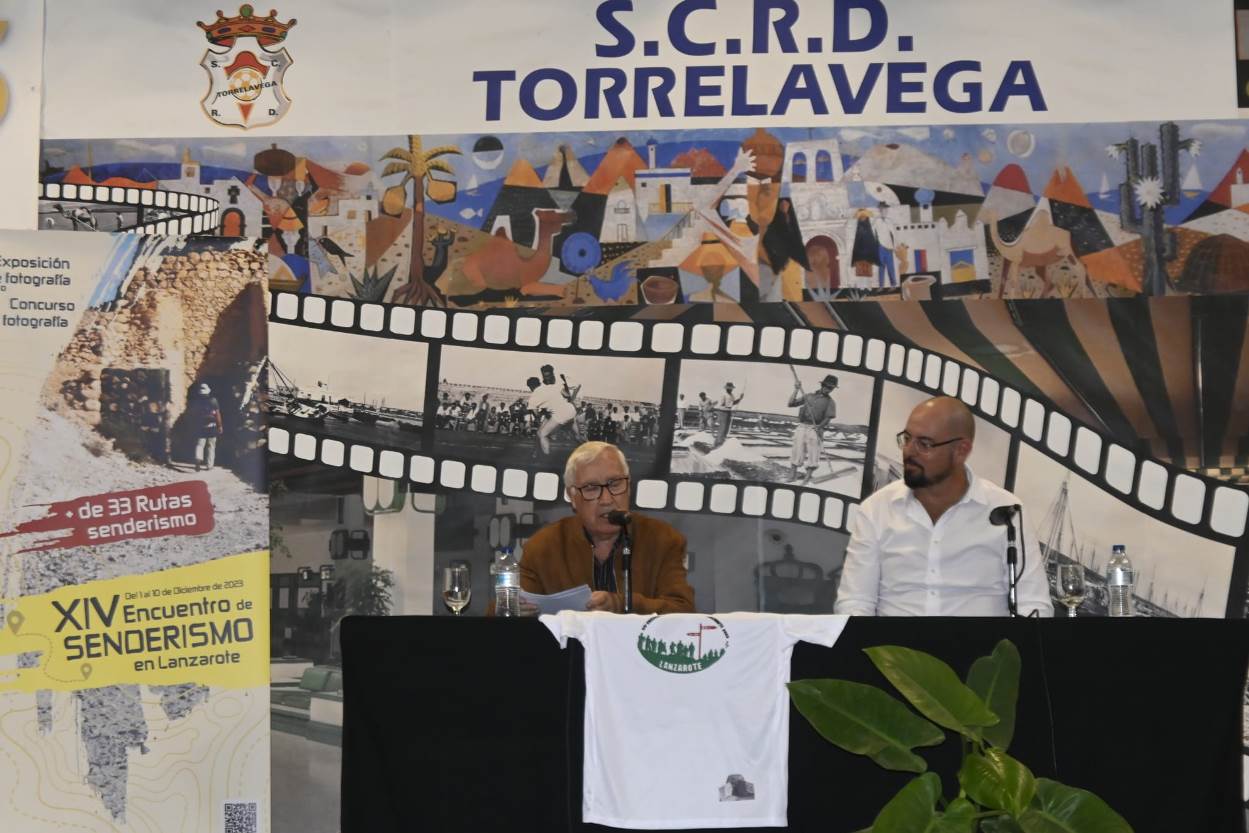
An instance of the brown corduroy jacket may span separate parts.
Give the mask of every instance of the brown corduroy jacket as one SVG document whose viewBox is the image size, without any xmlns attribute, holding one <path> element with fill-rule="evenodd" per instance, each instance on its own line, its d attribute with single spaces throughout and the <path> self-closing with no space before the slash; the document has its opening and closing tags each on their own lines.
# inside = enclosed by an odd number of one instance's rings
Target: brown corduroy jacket
<svg viewBox="0 0 1249 833">
<path fill-rule="evenodd" d="M 686 537 L 663 521 L 632 513 L 632 560 L 633 612 L 646 614 L 694 611 L 694 591 L 688 583 L 683 561 L 686 548 Z M 525 542 L 519 567 L 521 589 L 532 593 L 551 594 L 584 584 L 593 587 L 592 546 L 577 515 L 570 515 L 544 527 Z M 613 562 L 617 588 L 623 590 L 621 557 L 618 550 Z M 617 609 L 623 608 L 618 597 Z"/>
</svg>

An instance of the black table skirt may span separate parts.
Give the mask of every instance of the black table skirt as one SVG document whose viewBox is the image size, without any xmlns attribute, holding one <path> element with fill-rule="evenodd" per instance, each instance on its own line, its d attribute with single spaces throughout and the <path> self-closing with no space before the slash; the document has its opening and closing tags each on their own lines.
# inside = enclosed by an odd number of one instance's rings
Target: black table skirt
<svg viewBox="0 0 1249 833">
<path fill-rule="evenodd" d="M 793 653 L 792 678 L 836 677 L 885 685 L 861 649 L 893 643 L 931 652 L 950 663 L 962 677 L 975 658 L 989 653 L 999 638 L 1010 638 L 1021 651 L 1023 666 L 1017 728 L 1011 751 L 1037 774 L 1091 790 L 1107 801 L 1139 832 L 1244 831 L 1242 714 L 1249 649 L 1249 620 L 1062 620 L 853 618 L 833 649 L 799 643 Z M 563 651 L 539 621 L 448 617 L 351 617 L 342 626 L 345 687 L 341 826 L 343 833 L 483 831 L 500 824 L 509 832 L 607 830 L 581 822 L 581 775 L 584 691 L 583 650 L 574 640 Z M 788 830 L 828 833 L 866 829 L 881 806 L 913 775 L 886 771 L 824 742 L 795 711 L 790 722 Z M 953 795 L 958 743 L 920 752 L 946 780 L 946 796 Z"/>
</svg>

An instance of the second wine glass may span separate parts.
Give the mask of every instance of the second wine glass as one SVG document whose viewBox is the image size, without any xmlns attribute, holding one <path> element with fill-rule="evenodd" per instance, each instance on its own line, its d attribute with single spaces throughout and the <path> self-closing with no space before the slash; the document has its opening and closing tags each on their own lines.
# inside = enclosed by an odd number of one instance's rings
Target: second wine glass
<svg viewBox="0 0 1249 833">
<path fill-rule="evenodd" d="M 459 616 L 471 600 L 471 575 L 469 565 L 463 562 L 456 562 L 443 568 L 443 583 L 442 594 L 444 603 L 453 614 Z"/>
<path fill-rule="evenodd" d="M 1083 564 L 1059 564 L 1057 570 L 1057 578 L 1059 593 L 1059 598 L 1068 609 L 1068 617 L 1077 617 L 1077 609 L 1083 601 L 1086 592 L 1084 571 Z"/>
</svg>

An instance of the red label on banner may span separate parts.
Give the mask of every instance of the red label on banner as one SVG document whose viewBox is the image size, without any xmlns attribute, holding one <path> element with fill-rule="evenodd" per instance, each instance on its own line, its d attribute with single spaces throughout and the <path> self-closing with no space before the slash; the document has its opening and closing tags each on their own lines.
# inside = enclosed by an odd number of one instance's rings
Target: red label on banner
<svg viewBox="0 0 1249 833">
<path fill-rule="evenodd" d="M 60 537 L 47 539 L 21 551 L 28 552 L 110 543 L 139 538 L 150 538 L 174 535 L 196 535 L 208 533 L 214 528 L 213 506 L 207 484 L 203 481 L 185 481 L 156 487 L 90 496 L 50 504 L 45 517 L 22 523 L 12 531 L 0 533 L 0 537 L 41 532 L 64 532 Z"/>
</svg>

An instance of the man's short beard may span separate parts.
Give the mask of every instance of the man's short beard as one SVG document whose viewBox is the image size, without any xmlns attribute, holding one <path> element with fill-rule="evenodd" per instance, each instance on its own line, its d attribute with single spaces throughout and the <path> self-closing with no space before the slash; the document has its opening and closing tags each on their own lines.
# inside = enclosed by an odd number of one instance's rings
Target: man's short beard
<svg viewBox="0 0 1249 833">
<path fill-rule="evenodd" d="M 932 485 L 926 474 L 922 470 L 914 473 L 904 468 L 903 473 L 903 479 L 906 486 L 912 489 L 921 488 Z"/>
<path fill-rule="evenodd" d="M 934 477 L 929 475 L 928 471 L 913 460 L 909 461 L 914 468 L 913 472 L 907 468 L 907 460 L 903 461 L 903 480 L 907 487 L 913 489 L 929 487 L 938 484 L 950 475 L 951 470 L 947 469 L 944 475 Z"/>
</svg>

